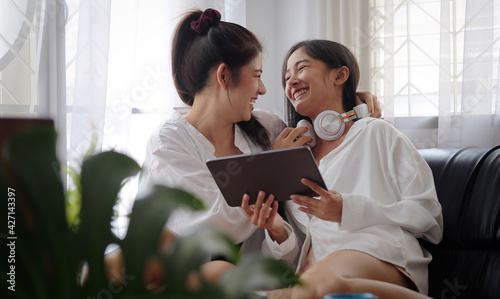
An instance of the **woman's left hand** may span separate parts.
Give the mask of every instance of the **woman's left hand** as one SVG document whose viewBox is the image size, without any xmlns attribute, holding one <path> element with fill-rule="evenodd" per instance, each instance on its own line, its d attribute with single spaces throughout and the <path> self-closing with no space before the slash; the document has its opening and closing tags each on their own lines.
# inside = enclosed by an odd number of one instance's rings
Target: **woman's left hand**
<svg viewBox="0 0 500 299">
<path fill-rule="evenodd" d="M 265 199 L 265 192 L 261 191 L 258 194 L 255 204 L 249 205 L 250 196 L 246 193 L 243 197 L 241 207 L 245 212 L 249 220 L 258 227 L 267 230 L 271 238 L 279 244 L 286 240 L 288 235 L 285 229 L 285 223 L 282 217 L 278 213 L 278 202 L 274 200 L 274 195 L 269 195 L 266 201 Z"/>
<path fill-rule="evenodd" d="M 319 195 L 321 199 L 316 199 L 308 196 L 300 195 L 292 195 L 291 198 L 293 202 L 301 206 L 299 210 L 317 217 L 323 220 L 341 223 L 342 214 L 342 195 L 334 190 L 326 190 L 314 182 L 304 178 L 301 182 Z"/>
</svg>

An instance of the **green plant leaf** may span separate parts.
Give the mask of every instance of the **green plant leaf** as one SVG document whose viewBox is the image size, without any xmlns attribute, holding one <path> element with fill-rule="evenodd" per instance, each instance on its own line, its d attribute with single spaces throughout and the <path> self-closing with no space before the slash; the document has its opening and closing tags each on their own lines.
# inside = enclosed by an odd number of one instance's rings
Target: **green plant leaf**
<svg viewBox="0 0 500 299">
<path fill-rule="evenodd" d="M 16 256 L 16 267 L 19 271 L 17 287 L 30 292 L 30 296 L 39 298 L 52 297 L 67 297 L 74 293 L 75 288 L 74 279 L 76 268 L 73 236 L 69 232 L 64 209 L 64 191 L 60 175 L 60 166 L 56 156 L 56 131 L 44 128 L 21 131 L 10 139 L 5 146 L 3 154 L 6 161 L 11 166 L 15 183 L 17 202 L 16 206 L 17 214 L 16 228 L 22 235 L 16 245 L 17 252 L 25 252 L 22 256 Z M 23 267 L 28 271 L 45 273 L 45 276 L 31 275 L 21 276 Z M 23 256 L 30 253 L 30 258 Z"/>
<path fill-rule="evenodd" d="M 104 152 L 86 158 L 82 164 L 81 173 L 81 183 L 82 193 L 80 217 L 80 227 L 78 234 L 81 242 L 80 247 L 83 252 L 83 256 L 88 263 L 89 274 L 87 287 L 89 292 L 97 294 L 98 291 L 108 286 L 108 284 L 105 278 L 104 263 L 104 253 L 107 246 L 116 240 L 111 230 L 111 222 L 113 213 L 113 209 L 123 180 L 136 174 L 140 169 L 137 163 L 133 160 L 125 155 L 114 152 Z"/>
<path fill-rule="evenodd" d="M 66 221 L 65 217 L 61 217 L 64 213 L 64 201 L 65 203 L 64 190 L 60 176 L 60 166 L 56 156 L 56 135 L 55 131 L 46 129 L 36 129 L 25 131 L 15 136 L 7 143 L 4 154 L 12 168 L 18 181 L 27 199 L 34 204 L 34 206 L 44 219 L 43 223 L 52 225 L 59 230 L 66 228 Z M 49 202 L 46 200 L 50 198 Z"/>
<path fill-rule="evenodd" d="M 80 222 L 81 197 L 81 183 L 80 174 L 74 167 L 68 166 L 66 172 L 72 180 L 73 186 L 72 190 L 66 190 L 66 212 L 67 220 L 71 229 L 76 232 L 78 230 Z"/>
<path fill-rule="evenodd" d="M 126 236 L 121 243 L 127 273 L 135 276 L 140 275 L 143 271 L 143 267 L 147 259 L 151 257 L 159 248 L 159 243 L 162 237 L 165 224 L 172 211 L 180 207 L 187 208 L 193 210 L 200 210 L 204 208 L 202 201 L 193 195 L 180 189 L 157 185 L 155 184 L 145 196 L 135 201 L 132 211 L 130 215 L 130 220 Z M 139 289 L 139 281 L 133 281 L 131 288 Z"/>
<path fill-rule="evenodd" d="M 223 276 L 220 283 L 224 285 L 224 289 L 228 298 L 239 298 L 243 299 L 250 292 L 261 289 L 269 289 L 286 288 L 291 286 L 300 284 L 299 278 L 294 272 L 294 270 L 283 261 L 260 255 L 244 256 L 238 266 L 231 270 Z"/>
</svg>

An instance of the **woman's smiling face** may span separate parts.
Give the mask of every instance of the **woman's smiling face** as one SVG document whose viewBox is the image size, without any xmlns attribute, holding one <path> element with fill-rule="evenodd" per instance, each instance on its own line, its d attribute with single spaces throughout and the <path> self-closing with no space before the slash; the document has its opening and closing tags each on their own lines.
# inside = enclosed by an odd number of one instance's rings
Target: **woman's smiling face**
<svg viewBox="0 0 500 299">
<path fill-rule="evenodd" d="M 234 108 L 241 113 L 240 120 L 249 121 L 253 107 L 259 95 L 262 95 L 266 93 L 266 89 L 261 79 L 262 71 L 262 54 L 260 54 L 241 69 L 240 79 L 237 85 L 230 88 L 229 91 L 229 97 Z"/>
<path fill-rule="evenodd" d="M 291 54 L 287 62 L 287 66 L 285 74 L 285 91 L 286 95 L 298 113 L 313 118 L 322 111 L 327 110 L 327 105 L 332 104 L 327 100 L 332 98 L 337 92 L 334 87 L 334 80 L 337 73 L 337 69 L 328 69 L 325 63 L 320 60 L 311 58 L 301 47 Z"/>
</svg>

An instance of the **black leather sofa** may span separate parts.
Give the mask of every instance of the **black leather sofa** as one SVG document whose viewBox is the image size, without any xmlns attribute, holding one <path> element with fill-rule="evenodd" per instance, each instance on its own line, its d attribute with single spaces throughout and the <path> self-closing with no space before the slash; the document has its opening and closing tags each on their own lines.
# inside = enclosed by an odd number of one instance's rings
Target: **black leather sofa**
<svg viewBox="0 0 500 299">
<path fill-rule="evenodd" d="M 433 255 L 433 259 L 429 266 L 429 296 L 433 298 L 472 298 L 477 299 L 500 298 L 500 146 L 490 148 L 432 149 L 418 150 L 428 163 L 433 172 L 438 198 L 441 204 L 444 221 L 444 230 L 443 239 L 440 244 L 435 245 L 422 241 L 422 245 Z"/>
</svg>

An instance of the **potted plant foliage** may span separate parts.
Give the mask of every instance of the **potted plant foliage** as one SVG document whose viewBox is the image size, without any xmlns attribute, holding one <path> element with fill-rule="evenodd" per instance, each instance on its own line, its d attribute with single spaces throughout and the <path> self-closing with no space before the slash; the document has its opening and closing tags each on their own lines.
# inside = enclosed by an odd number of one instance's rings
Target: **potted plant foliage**
<svg viewBox="0 0 500 299">
<path fill-rule="evenodd" d="M 177 238 L 167 253 L 157 250 L 162 231 L 170 213 L 181 206 L 196 210 L 203 208 L 202 201 L 182 190 L 159 185 L 152 188 L 149 193 L 135 202 L 130 215 L 128 230 L 124 239 L 117 238 L 112 229 L 113 210 L 124 180 L 139 173 L 140 167 L 136 162 L 125 155 L 112 151 L 93 154 L 85 158 L 78 173 L 73 172 L 72 176 L 75 180 L 75 191 L 70 197 L 76 195 L 81 203 L 66 210 L 68 197 L 61 179 L 61 166 L 56 157 L 56 131 L 46 129 L 31 129 L 12 137 L 3 150 L 3 157 L 10 168 L 0 173 L 0 185 L 8 210 L 1 213 L 9 218 L 2 222 L 2 250 L 7 250 L 6 258 L 2 258 L 0 272 L 8 275 L 1 282 L 6 298 L 203 298 L 232 299 L 245 298 L 262 285 L 269 287 L 285 287 L 298 283 L 298 278 L 284 262 L 258 255 L 240 258 L 236 247 L 228 237 L 214 229 L 204 228 L 185 238 Z M 220 284 L 212 284 L 199 280 L 199 286 L 194 290 L 185 286 L 187 278 L 198 270 L 211 254 L 223 255 L 237 262 L 237 267 L 225 276 Z M 114 243 L 122 248 L 125 270 L 119 283 L 111 283 L 106 276 L 104 257 L 107 246 Z M 143 277 L 145 264 L 152 258 L 158 260 L 167 276 L 164 285 L 153 292 L 146 289 Z M 89 271 L 84 281 L 79 277 L 84 267 Z M 68 217 L 74 225 L 69 225 Z"/>
</svg>

